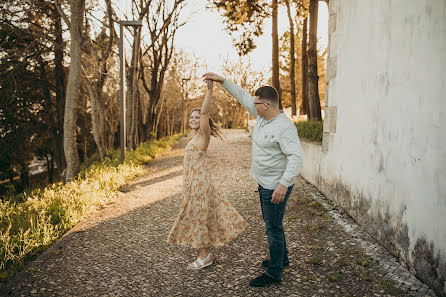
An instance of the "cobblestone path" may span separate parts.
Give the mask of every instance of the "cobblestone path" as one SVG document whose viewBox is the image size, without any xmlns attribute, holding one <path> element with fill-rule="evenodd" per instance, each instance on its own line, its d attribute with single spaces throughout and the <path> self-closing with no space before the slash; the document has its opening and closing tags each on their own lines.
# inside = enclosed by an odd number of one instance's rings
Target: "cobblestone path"
<svg viewBox="0 0 446 297">
<path fill-rule="evenodd" d="M 251 153 L 250 139 L 244 130 L 228 130 L 225 142 L 213 139 L 209 148 L 214 184 L 225 193 L 226 197 L 239 211 L 249 224 L 247 230 L 229 245 L 213 250 L 215 261 L 213 265 L 201 271 L 187 271 L 187 264 L 195 259 L 197 252 L 189 248 L 167 245 L 166 238 L 178 211 L 182 185 L 182 160 L 187 139 L 182 139 L 172 150 L 147 165 L 148 173 L 136 179 L 122 190 L 116 202 L 93 213 L 69 232 L 33 262 L 4 288 L 0 295 L 19 296 L 434 296 L 433 292 L 420 282 L 338 208 L 333 205 L 301 177 L 296 178 L 295 187 L 290 197 L 284 222 L 291 263 L 284 271 L 281 284 L 265 288 L 251 288 L 248 281 L 264 271 L 260 264 L 267 254 L 267 247 L 256 184 L 249 176 Z"/>
</svg>

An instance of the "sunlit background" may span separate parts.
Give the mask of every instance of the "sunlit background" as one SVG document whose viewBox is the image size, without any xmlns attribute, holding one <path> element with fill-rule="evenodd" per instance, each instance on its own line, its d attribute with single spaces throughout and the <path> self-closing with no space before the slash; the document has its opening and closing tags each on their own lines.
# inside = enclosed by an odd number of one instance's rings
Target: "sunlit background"
<svg viewBox="0 0 446 297">
<path fill-rule="evenodd" d="M 193 54 L 203 62 L 203 66 L 207 66 L 208 70 L 217 72 L 221 71 L 223 59 L 238 60 L 238 55 L 232 43 L 231 36 L 225 31 L 222 17 L 219 12 L 214 9 L 209 8 L 209 0 L 188 0 L 182 15 L 183 20 L 188 20 L 184 26 L 179 29 L 175 37 L 175 46 Z M 255 39 L 256 48 L 243 59 L 251 59 L 252 70 L 263 71 L 266 76 L 271 76 L 271 55 L 272 49 L 271 32 L 272 22 L 270 17 L 263 22 L 264 34 Z M 328 8 L 325 2 L 319 1 L 318 24 L 318 49 L 323 51 L 327 47 L 328 39 Z M 289 23 L 285 6 L 279 6 L 278 27 L 280 36 L 289 29 Z M 127 15 L 131 15 L 132 7 L 130 0 L 120 0 L 116 13 L 123 18 Z"/>
</svg>

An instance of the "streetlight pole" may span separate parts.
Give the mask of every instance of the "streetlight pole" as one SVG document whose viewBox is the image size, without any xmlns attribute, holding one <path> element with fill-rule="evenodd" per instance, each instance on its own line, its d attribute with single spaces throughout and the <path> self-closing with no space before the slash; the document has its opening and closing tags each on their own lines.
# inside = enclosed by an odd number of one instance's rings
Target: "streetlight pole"
<svg viewBox="0 0 446 297">
<path fill-rule="evenodd" d="M 142 26 L 142 20 L 138 20 L 136 21 L 120 21 L 120 35 L 119 39 L 120 39 L 119 45 L 120 67 L 120 137 L 121 159 L 121 163 L 124 163 L 125 159 L 126 143 L 126 121 L 125 123 L 126 115 L 126 109 L 125 86 L 125 60 L 124 37 L 124 26 Z"/>
</svg>

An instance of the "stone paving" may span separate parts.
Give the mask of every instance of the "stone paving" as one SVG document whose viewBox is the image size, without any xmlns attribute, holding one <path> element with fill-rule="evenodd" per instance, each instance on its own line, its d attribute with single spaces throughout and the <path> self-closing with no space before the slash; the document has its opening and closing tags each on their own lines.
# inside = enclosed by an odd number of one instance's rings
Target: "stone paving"
<svg viewBox="0 0 446 297">
<path fill-rule="evenodd" d="M 284 271 L 281 284 L 265 288 L 251 288 L 248 281 L 265 271 L 259 264 L 267 255 L 266 238 L 255 183 L 249 176 L 251 154 L 250 139 L 244 130 L 226 130 L 227 137 L 224 142 L 213 139 L 208 150 L 214 184 L 239 211 L 249 224 L 248 229 L 229 245 L 212 250 L 215 258 L 214 264 L 200 271 L 189 271 L 186 264 L 193 261 L 197 253 L 194 249 L 169 245 L 165 241 L 180 206 L 182 182 L 182 160 L 187 139 L 183 139 L 169 152 L 147 164 L 148 173 L 136 179 L 129 185 L 121 189 L 116 202 L 96 211 L 70 231 L 0 290 L 0 295 L 15 296 L 435 296 L 433 292 L 413 275 L 386 250 L 377 243 L 341 209 L 334 205 L 301 177 L 297 177 L 287 208 L 284 223 L 291 264 Z"/>
</svg>

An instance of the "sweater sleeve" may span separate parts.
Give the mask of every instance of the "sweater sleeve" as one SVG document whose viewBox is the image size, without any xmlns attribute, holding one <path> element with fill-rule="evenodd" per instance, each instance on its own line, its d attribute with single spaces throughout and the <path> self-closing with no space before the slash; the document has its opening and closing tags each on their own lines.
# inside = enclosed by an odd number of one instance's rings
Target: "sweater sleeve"
<svg viewBox="0 0 446 297">
<path fill-rule="evenodd" d="M 257 111 L 255 107 L 254 101 L 254 97 L 249 94 L 249 93 L 239 86 L 232 82 L 226 79 L 222 85 L 245 109 L 249 112 L 252 116 L 257 117 Z"/>
<path fill-rule="evenodd" d="M 286 168 L 281 178 L 279 183 L 287 187 L 291 186 L 294 182 L 295 177 L 298 175 L 302 167 L 303 163 L 302 151 L 300 141 L 298 136 L 296 127 L 290 125 L 289 127 L 282 132 L 279 138 L 279 144 L 282 151 L 287 157 L 287 163 Z"/>
</svg>

